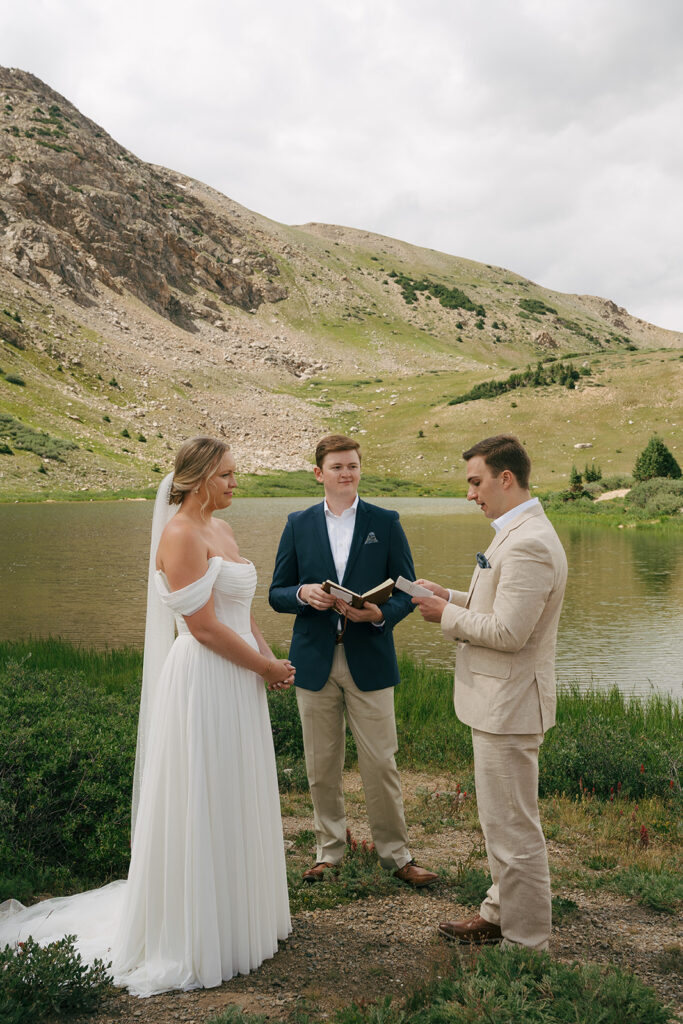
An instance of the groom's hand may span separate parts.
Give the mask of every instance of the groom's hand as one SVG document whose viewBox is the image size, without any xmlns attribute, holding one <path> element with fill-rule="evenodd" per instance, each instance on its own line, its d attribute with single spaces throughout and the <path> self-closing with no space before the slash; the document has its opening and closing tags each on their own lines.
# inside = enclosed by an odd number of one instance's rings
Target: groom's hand
<svg viewBox="0 0 683 1024">
<path fill-rule="evenodd" d="M 299 596 L 301 600 L 316 610 L 326 610 L 332 607 L 335 603 L 335 598 L 324 590 L 320 584 L 304 584 L 299 591 Z"/>
<path fill-rule="evenodd" d="M 415 581 L 416 583 L 432 591 L 435 596 L 439 597 L 448 603 L 450 596 L 450 592 L 445 588 L 438 584 L 426 579 L 421 578 Z"/>
<path fill-rule="evenodd" d="M 416 597 L 412 598 L 412 603 L 417 605 L 425 621 L 439 623 L 441 619 L 444 609 L 449 602 L 435 595 L 434 597 Z M 427 583 L 420 581 L 424 586 Z"/>
</svg>

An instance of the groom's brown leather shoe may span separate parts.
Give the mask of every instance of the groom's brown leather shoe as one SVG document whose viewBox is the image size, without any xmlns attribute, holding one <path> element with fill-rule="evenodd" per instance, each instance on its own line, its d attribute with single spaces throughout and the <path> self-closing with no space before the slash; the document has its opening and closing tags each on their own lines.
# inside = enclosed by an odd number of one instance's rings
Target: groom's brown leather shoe
<svg viewBox="0 0 683 1024">
<path fill-rule="evenodd" d="M 422 887 L 430 885 L 437 880 L 438 875 L 417 865 L 413 859 L 402 867 L 394 871 L 394 877 L 415 887 Z"/>
<path fill-rule="evenodd" d="M 336 866 L 328 862 L 317 862 L 313 867 L 305 871 L 302 876 L 303 881 L 309 883 L 313 883 L 322 879 L 326 870 L 331 870 Z"/>
<path fill-rule="evenodd" d="M 458 941 L 463 943 L 484 944 L 491 944 L 500 941 L 503 935 L 499 926 L 489 922 L 479 915 L 473 916 L 473 918 L 461 921 L 440 923 L 438 927 L 438 933 L 450 941 Z"/>
</svg>

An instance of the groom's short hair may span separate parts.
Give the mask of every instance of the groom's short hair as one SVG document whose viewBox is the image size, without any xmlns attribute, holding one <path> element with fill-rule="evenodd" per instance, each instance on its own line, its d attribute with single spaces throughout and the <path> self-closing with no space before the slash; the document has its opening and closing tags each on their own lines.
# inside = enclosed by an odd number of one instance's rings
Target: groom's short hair
<svg viewBox="0 0 683 1024">
<path fill-rule="evenodd" d="M 355 450 L 358 454 L 359 463 L 361 460 L 360 443 L 345 435 L 334 434 L 323 437 L 317 444 L 315 453 L 316 465 L 321 469 L 325 456 L 333 452 L 350 451 Z"/>
<path fill-rule="evenodd" d="M 465 461 L 480 455 L 496 477 L 504 470 L 512 472 L 521 488 L 528 489 L 531 469 L 531 462 L 524 447 L 516 436 L 502 434 L 489 437 L 478 442 L 470 448 L 461 454 Z"/>
</svg>

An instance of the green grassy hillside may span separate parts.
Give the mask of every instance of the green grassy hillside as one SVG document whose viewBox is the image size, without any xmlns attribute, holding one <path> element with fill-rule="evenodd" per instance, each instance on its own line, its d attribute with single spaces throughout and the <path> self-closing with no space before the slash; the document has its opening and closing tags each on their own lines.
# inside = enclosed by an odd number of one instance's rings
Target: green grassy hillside
<svg viewBox="0 0 683 1024">
<path fill-rule="evenodd" d="M 318 224 L 284 226 L 252 212 L 197 181 L 137 159 L 35 77 L 0 68 L 5 103 L 0 118 L 0 256 L 0 494 L 3 500 L 142 493 L 155 485 L 182 440 L 199 432 L 226 436 L 253 493 L 264 493 L 265 477 L 286 490 L 298 489 L 318 437 L 331 430 L 357 433 L 364 445 L 366 470 L 382 485 L 416 493 L 462 493 L 461 450 L 482 435 L 513 429 L 530 446 L 536 486 L 560 489 L 572 465 L 596 459 L 606 474 L 630 472 L 637 454 L 656 430 L 676 454 L 681 423 L 683 334 L 664 330 L 630 315 L 607 299 L 553 292 L 510 271 L 352 228 Z M 479 384 L 504 381 L 539 362 L 569 366 L 579 374 L 571 389 L 554 382 L 451 405 Z M 45 132 L 63 141 L 47 145 Z"/>
</svg>

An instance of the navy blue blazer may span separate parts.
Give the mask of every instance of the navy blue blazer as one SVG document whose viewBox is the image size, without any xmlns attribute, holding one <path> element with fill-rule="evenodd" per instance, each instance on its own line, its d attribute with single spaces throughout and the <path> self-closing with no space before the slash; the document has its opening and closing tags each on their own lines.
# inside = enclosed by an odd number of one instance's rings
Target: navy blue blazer
<svg viewBox="0 0 683 1024">
<path fill-rule="evenodd" d="M 295 594 L 302 585 L 337 578 L 325 520 L 324 503 L 290 514 L 280 541 L 269 596 L 270 605 L 277 611 L 296 615 L 289 657 L 296 668 L 296 685 L 316 692 L 325 685 L 331 671 L 339 613 L 333 609 L 321 611 L 299 603 Z M 363 593 L 390 577 L 396 580 L 400 574 L 414 581 L 415 575 L 411 552 L 397 512 L 381 508 L 359 499 L 352 542 L 342 584 L 358 593 Z M 382 607 L 385 623 L 381 628 L 366 622 L 347 622 L 344 644 L 349 669 L 358 688 L 366 692 L 394 686 L 400 681 L 392 634 L 393 627 L 415 608 L 409 595 L 396 591 Z"/>
</svg>

